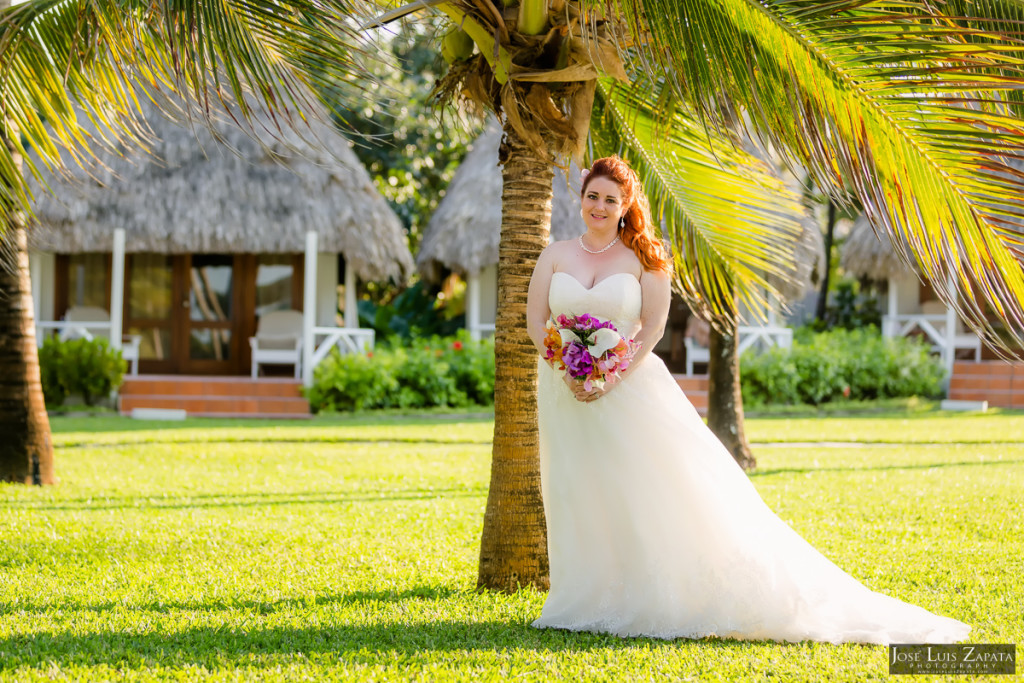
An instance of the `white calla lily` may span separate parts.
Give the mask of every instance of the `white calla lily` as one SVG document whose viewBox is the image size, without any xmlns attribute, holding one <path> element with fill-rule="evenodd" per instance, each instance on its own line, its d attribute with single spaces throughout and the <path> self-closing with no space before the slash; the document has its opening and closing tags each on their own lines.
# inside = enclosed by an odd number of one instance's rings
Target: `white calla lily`
<svg viewBox="0 0 1024 683">
<path fill-rule="evenodd" d="M 620 335 L 611 329 L 603 328 L 596 331 L 591 337 L 591 344 L 589 348 L 590 354 L 595 358 L 601 357 L 604 353 L 613 348 L 618 344 L 621 339 Z"/>
<path fill-rule="evenodd" d="M 565 328 L 560 328 L 559 333 L 561 337 L 562 345 L 563 347 L 567 344 L 571 342 L 581 342 L 580 337 L 570 330 Z"/>
</svg>

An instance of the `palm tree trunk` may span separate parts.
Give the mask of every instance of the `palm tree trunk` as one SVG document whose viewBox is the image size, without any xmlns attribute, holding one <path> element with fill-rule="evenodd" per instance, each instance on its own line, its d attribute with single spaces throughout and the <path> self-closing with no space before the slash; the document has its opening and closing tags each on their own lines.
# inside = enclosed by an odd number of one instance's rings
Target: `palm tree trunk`
<svg viewBox="0 0 1024 683">
<path fill-rule="evenodd" d="M 50 484 L 55 482 L 51 432 L 42 392 L 28 260 L 27 241 L 23 215 L 11 203 L 0 203 L 4 225 L 0 229 L 0 435 L 0 481 L 25 483 Z M 5 137 L 2 142 L 11 146 Z"/>
<path fill-rule="evenodd" d="M 709 337 L 709 357 L 708 426 L 723 443 L 744 470 L 751 470 L 757 466 L 745 434 L 739 367 L 738 339 L 736 324 L 732 323 L 730 333 L 723 334 L 712 327 Z"/>
<path fill-rule="evenodd" d="M 828 293 L 830 285 L 831 261 L 836 219 L 836 207 L 831 198 L 828 202 L 827 224 L 826 229 L 824 251 L 826 259 L 825 262 L 824 274 L 817 303 L 815 319 L 819 322 L 824 323 L 827 313 Z"/>
<path fill-rule="evenodd" d="M 526 332 L 526 303 L 529 281 L 538 256 L 548 242 L 551 211 L 553 169 L 549 159 L 523 142 L 508 124 L 505 128 L 501 235 L 499 244 L 498 301 L 495 347 L 496 368 L 494 437 L 490 486 L 482 533 L 478 587 L 510 592 L 528 584 L 546 591 L 549 585 L 546 528 L 540 484 L 538 424 L 535 398 L 537 353 Z"/>
</svg>

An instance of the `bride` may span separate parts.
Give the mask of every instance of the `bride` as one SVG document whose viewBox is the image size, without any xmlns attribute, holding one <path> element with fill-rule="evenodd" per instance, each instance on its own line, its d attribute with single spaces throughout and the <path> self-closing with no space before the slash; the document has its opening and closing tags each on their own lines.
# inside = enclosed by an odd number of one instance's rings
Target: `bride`
<svg viewBox="0 0 1024 683">
<path fill-rule="evenodd" d="M 543 354 L 547 322 L 554 316 L 588 313 L 613 322 L 620 333 L 641 343 L 641 349 L 619 381 L 588 389 L 541 361 L 538 393 L 542 489 L 548 528 L 551 591 L 534 626 L 670 639 L 714 636 L 744 639 L 878 643 L 947 643 L 965 640 L 970 626 L 866 588 L 814 549 L 766 506 L 745 474 L 697 414 L 660 359 L 650 352 L 663 334 L 671 297 L 668 260 L 654 234 L 647 201 L 636 174 L 619 157 L 598 159 L 583 177 L 582 214 L 587 231 L 577 239 L 553 243 L 539 257 L 528 293 L 528 334 Z"/>
</svg>

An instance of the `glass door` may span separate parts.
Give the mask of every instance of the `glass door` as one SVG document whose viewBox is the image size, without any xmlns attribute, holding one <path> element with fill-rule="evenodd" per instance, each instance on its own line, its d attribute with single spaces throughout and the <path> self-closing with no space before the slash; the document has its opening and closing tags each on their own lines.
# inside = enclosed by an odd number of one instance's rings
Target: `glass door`
<svg viewBox="0 0 1024 683">
<path fill-rule="evenodd" d="M 187 373 L 206 374 L 237 374 L 239 366 L 238 336 L 235 331 L 237 304 L 237 256 L 220 254 L 194 254 L 185 258 L 185 286 L 183 339 L 187 352 L 184 356 L 183 371 Z"/>
</svg>

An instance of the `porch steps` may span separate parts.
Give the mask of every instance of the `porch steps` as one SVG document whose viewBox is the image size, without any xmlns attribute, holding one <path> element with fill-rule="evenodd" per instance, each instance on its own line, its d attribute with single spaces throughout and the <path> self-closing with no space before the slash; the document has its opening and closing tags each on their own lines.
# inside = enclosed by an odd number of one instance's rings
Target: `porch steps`
<svg viewBox="0 0 1024 683">
<path fill-rule="evenodd" d="M 1019 409 L 1024 409 L 1024 363 L 1010 363 L 997 361 L 955 361 L 950 383 L 949 400 L 988 401 L 989 406 Z"/>
<path fill-rule="evenodd" d="M 284 378 L 212 377 L 203 376 L 143 375 L 126 377 L 120 391 L 119 409 L 122 414 L 129 414 L 136 408 L 175 409 L 185 410 L 189 416 L 212 417 L 306 418 L 312 416 L 308 402 L 301 394 L 301 384 L 298 380 Z"/>
<path fill-rule="evenodd" d="M 687 376 L 682 374 L 672 375 L 700 415 L 705 416 L 707 412 L 708 400 L 708 377 L 704 375 Z"/>
</svg>

